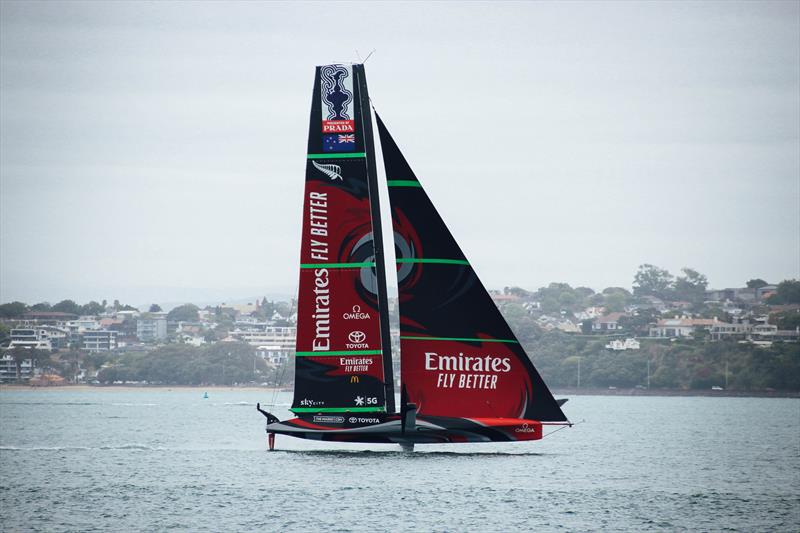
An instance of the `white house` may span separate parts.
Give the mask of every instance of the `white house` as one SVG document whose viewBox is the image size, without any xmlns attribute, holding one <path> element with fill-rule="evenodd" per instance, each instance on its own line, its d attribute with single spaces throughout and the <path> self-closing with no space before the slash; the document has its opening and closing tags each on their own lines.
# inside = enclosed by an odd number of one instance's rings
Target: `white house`
<svg viewBox="0 0 800 533">
<path fill-rule="evenodd" d="M 290 354 L 294 351 L 278 345 L 267 345 L 263 346 L 258 346 L 256 350 L 256 354 L 274 365 L 281 365 L 287 362 Z"/>
<path fill-rule="evenodd" d="M 235 330 L 230 332 L 229 336 L 234 340 L 245 342 L 253 346 L 280 346 L 287 349 L 294 350 L 296 343 L 297 328 L 292 326 L 267 326 L 260 330 Z"/>
<path fill-rule="evenodd" d="M 614 312 L 607 315 L 596 318 L 592 324 L 592 331 L 615 331 L 623 328 L 618 324 L 621 317 L 628 316 L 623 313 L 618 312 Z"/>
<path fill-rule="evenodd" d="M 650 337 L 664 337 L 671 338 L 691 336 L 694 331 L 704 329 L 710 331 L 713 337 L 715 328 L 729 325 L 729 324 L 721 322 L 716 318 L 710 319 L 696 319 L 685 316 L 676 316 L 673 318 L 659 320 L 655 325 L 650 327 L 649 334 Z"/>
<path fill-rule="evenodd" d="M 636 350 L 640 349 L 640 343 L 634 338 L 628 338 L 624 340 L 613 340 L 608 343 L 604 348 L 616 351 L 631 350 Z"/>
</svg>

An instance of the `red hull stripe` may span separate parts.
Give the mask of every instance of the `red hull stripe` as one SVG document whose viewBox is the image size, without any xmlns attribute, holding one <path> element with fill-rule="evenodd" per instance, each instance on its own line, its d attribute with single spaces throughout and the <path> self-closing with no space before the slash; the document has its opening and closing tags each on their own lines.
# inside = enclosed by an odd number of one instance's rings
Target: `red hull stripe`
<svg viewBox="0 0 800 533">
<path fill-rule="evenodd" d="M 334 430 L 337 428 L 315 424 L 308 422 L 302 419 L 297 418 L 290 421 L 286 421 L 292 425 L 303 427 L 310 429 L 319 430 Z"/>
<path fill-rule="evenodd" d="M 538 424 L 541 422 L 526 419 L 510 418 L 470 418 L 468 419 L 484 426 L 513 426 L 525 424 Z"/>
</svg>

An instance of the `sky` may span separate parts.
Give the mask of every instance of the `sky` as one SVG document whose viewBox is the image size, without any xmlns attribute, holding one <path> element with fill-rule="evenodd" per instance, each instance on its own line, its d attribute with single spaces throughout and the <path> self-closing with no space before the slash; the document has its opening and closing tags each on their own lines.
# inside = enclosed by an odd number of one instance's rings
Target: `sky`
<svg viewBox="0 0 800 533">
<path fill-rule="evenodd" d="M 0 2 L 0 301 L 119 300 L 130 303 L 228 301 L 266 295 L 292 295 L 297 285 L 307 130 L 315 65 L 357 61 L 375 49 L 366 66 L 371 99 L 486 287 L 520 286 L 531 289 L 556 281 L 588 287 L 631 286 L 638 265 L 649 262 L 678 274 L 683 266 L 701 271 L 714 288 L 741 286 L 755 276 L 771 282 L 800 277 L 800 2 L 337 3 L 19 2 Z"/>
</svg>

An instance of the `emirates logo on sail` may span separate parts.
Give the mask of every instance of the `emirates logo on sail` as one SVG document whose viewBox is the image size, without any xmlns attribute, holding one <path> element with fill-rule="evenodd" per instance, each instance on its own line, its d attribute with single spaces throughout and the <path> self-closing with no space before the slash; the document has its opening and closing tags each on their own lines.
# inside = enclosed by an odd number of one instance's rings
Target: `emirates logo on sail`
<svg viewBox="0 0 800 533">
<path fill-rule="evenodd" d="M 491 355 L 465 356 L 461 351 L 456 355 L 441 355 L 434 352 L 425 352 L 425 371 L 438 372 L 437 379 L 437 388 L 482 389 L 497 389 L 498 373 L 507 373 L 512 370 L 510 357 L 496 357 Z"/>
</svg>

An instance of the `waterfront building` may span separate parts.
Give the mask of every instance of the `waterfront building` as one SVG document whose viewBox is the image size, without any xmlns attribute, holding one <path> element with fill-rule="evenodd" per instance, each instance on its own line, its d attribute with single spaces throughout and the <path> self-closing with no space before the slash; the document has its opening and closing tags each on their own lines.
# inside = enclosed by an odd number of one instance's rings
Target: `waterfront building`
<svg viewBox="0 0 800 533">
<path fill-rule="evenodd" d="M 256 355 L 264 359 L 274 365 L 279 366 L 287 362 L 290 355 L 294 353 L 294 349 L 290 349 L 277 345 L 266 345 L 264 346 L 258 346 L 256 350 Z"/>
<path fill-rule="evenodd" d="M 296 343 L 297 328 L 293 326 L 264 326 L 263 328 L 257 329 L 242 330 L 238 329 L 230 332 L 229 335 L 230 340 L 244 342 L 256 347 L 261 346 L 280 346 L 294 351 Z"/>
<path fill-rule="evenodd" d="M 37 327 L 15 328 L 10 331 L 10 343 L 8 347 L 10 349 L 22 347 L 23 348 L 28 348 L 51 351 L 53 349 L 47 329 L 41 326 Z"/>
<path fill-rule="evenodd" d="M 0 359 L 0 382 L 12 382 L 17 380 L 17 373 L 16 364 L 13 357 L 8 354 L 4 354 Z M 21 362 L 20 369 L 20 380 L 29 380 L 34 374 L 34 367 L 31 359 L 26 359 Z"/>
<path fill-rule="evenodd" d="M 167 338 L 167 319 L 164 317 L 158 317 L 154 318 L 139 318 L 136 322 L 136 335 L 139 340 L 143 342 L 158 342 Z"/>
<path fill-rule="evenodd" d="M 82 335 L 82 345 L 83 349 L 93 352 L 111 351 L 117 347 L 117 331 L 101 330 L 95 330 L 93 331 L 85 331 Z"/>
</svg>

